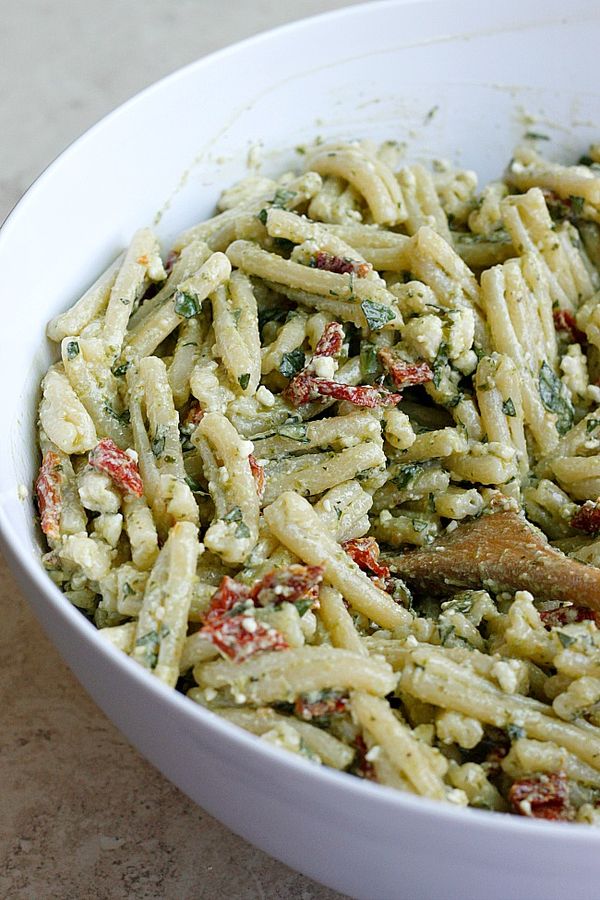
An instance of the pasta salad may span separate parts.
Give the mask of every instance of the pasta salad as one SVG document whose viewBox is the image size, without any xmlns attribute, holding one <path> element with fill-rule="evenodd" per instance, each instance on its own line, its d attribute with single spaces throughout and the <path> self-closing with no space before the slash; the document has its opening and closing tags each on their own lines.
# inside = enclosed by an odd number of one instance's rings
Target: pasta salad
<svg viewBox="0 0 600 900">
<path fill-rule="evenodd" d="M 189 698 L 276 746 L 366 779 L 441 801 L 539 818 L 599 824 L 600 814 L 600 146 L 571 166 L 548 161 L 539 151 L 544 135 L 528 134 L 500 179 L 479 189 L 475 173 L 437 162 L 432 169 L 404 162 L 398 144 L 361 141 L 300 147 L 303 169 L 273 180 L 254 174 L 222 192 L 216 214 L 180 235 L 165 259 L 153 230 L 145 228 L 75 304 L 48 324 L 47 335 L 60 346 L 60 358 L 43 377 L 39 419 L 40 470 L 35 484 L 40 524 L 48 546 L 42 564 L 67 598 L 95 623 L 101 636 Z"/>
</svg>

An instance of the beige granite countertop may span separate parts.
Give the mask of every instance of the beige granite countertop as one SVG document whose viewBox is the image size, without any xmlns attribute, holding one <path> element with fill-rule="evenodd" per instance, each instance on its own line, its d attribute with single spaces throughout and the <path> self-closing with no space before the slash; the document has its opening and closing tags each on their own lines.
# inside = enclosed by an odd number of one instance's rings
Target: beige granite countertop
<svg viewBox="0 0 600 900">
<path fill-rule="evenodd" d="M 89 699 L 42 632 L 4 563 L 0 558 L 0 751 L 2 786 L 0 793 L 0 896 L 16 900 L 84 900 L 132 898 L 191 900 L 198 898 L 332 900 L 339 895 L 290 870 L 238 838 L 196 806 L 139 756 Z M 0 95 L 0 221 L 43 167 L 86 127 L 141 88 L 174 69 L 221 46 L 277 24 L 349 4 L 349 0 L 77 0 L 24 0 L 2 6 L 0 66 L 3 88 Z"/>
</svg>

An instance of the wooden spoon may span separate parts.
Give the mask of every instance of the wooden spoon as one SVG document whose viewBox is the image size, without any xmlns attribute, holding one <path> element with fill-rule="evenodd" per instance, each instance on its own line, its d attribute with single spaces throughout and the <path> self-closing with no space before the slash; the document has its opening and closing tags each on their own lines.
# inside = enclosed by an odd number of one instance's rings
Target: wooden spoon
<svg viewBox="0 0 600 900">
<path fill-rule="evenodd" d="M 569 558 L 548 544 L 547 539 L 521 516 L 511 511 L 500 511 L 458 526 L 456 530 L 439 538 L 428 547 L 385 559 L 392 569 L 412 586 L 423 588 L 434 594 L 448 593 L 451 588 L 489 588 L 495 591 L 529 590 L 536 598 L 566 601 L 600 610 L 600 569 Z"/>
</svg>

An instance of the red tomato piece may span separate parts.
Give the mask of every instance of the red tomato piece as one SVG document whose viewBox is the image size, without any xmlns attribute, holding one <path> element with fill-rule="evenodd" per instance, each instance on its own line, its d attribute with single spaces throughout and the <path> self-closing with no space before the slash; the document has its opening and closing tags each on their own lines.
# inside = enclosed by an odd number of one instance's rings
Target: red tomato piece
<svg viewBox="0 0 600 900">
<path fill-rule="evenodd" d="M 343 345 L 344 339 L 344 331 L 342 325 L 337 322 L 329 322 L 326 326 L 318 342 L 314 352 L 313 358 L 320 357 L 333 357 L 339 355 Z"/>
<path fill-rule="evenodd" d="M 560 627 L 568 624 L 586 621 L 594 621 L 599 628 L 600 626 L 600 614 L 589 608 L 570 605 L 552 610 L 540 611 L 540 617 L 545 627 L 549 629 L 553 627 Z"/>
<path fill-rule="evenodd" d="M 198 425 L 204 416 L 204 412 L 195 398 L 190 404 L 182 422 L 182 426 L 194 426 Z"/>
<path fill-rule="evenodd" d="M 266 626 L 252 616 L 241 614 L 218 619 L 204 626 L 201 630 L 223 653 L 237 663 L 241 662 L 258 652 L 287 650 L 289 646 L 282 634 L 275 629 Z"/>
<path fill-rule="evenodd" d="M 570 521 L 571 527 L 585 532 L 589 534 L 594 534 L 600 531 L 600 507 L 595 503 L 591 501 L 586 501 L 578 510 Z"/>
<path fill-rule="evenodd" d="M 380 348 L 378 355 L 383 365 L 396 387 L 401 388 L 419 384 L 427 383 L 433 379 L 433 373 L 430 367 L 426 362 L 414 363 L 409 363 L 396 357 L 390 349 L 386 348 Z"/>
<path fill-rule="evenodd" d="M 357 386 L 349 385 L 306 374 L 300 373 L 291 380 L 284 392 L 284 397 L 294 406 L 299 406 L 321 397 L 332 397 L 338 400 L 346 400 L 357 406 L 365 408 L 375 408 L 379 406 L 395 406 L 402 398 L 401 393 L 392 393 L 383 388 L 369 385 Z"/>
<path fill-rule="evenodd" d="M 305 721 L 310 721 L 314 719 L 322 719 L 341 714 L 347 711 L 349 706 L 349 700 L 348 696 L 334 691 L 323 691 L 317 699 L 311 699 L 310 695 L 302 694 L 297 697 L 294 706 L 294 714 Z"/>
<path fill-rule="evenodd" d="M 361 569 L 370 571 L 375 575 L 385 579 L 390 578 L 390 570 L 388 566 L 379 563 L 380 549 L 376 540 L 371 537 L 363 537 L 346 541 L 342 543 L 342 547 L 349 556 L 358 564 Z"/>
<path fill-rule="evenodd" d="M 354 744 L 356 751 L 356 756 L 353 768 L 353 772 L 359 777 L 371 780 L 376 780 L 375 770 L 372 762 L 366 759 L 368 749 L 363 737 L 359 733 L 354 740 Z"/>
<path fill-rule="evenodd" d="M 577 326 L 575 317 L 570 310 L 561 309 L 553 310 L 553 316 L 555 329 L 560 332 L 566 332 L 573 341 L 582 344 L 587 342 L 587 337 L 585 333 L 580 330 Z"/>
<path fill-rule="evenodd" d="M 210 624 L 223 620 L 233 610 L 235 606 L 250 600 L 250 589 L 246 586 L 228 576 L 224 576 L 219 587 L 212 596 L 210 607 L 203 617 L 203 623 Z"/>
<path fill-rule="evenodd" d="M 341 257 L 321 251 L 319 251 L 314 258 L 314 264 L 316 268 L 332 272 L 338 274 L 356 274 L 359 278 L 366 277 L 373 268 L 367 263 L 360 263 L 351 259 Z"/>
<path fill-rule="evenodd" d="M 323 578 L 324 567 L 320 566 L 309 566 L 301 564 L 292 564 L 284 568 L 267 573 L 252 589 L 250 595 L 253 601 L 259 605 L 264 606 L 286 602 L 295 603 L 302 599 L 309 599 L 315 602 L 318 597 L 318 590 Z"/>
<path fill-rule="evenodd" d="M 109 438 L 103 438 L 89 454 L 88 458 L 90 466 L 109 475 L 118 487 L 125 492 L 139 497 L 143 496 L 143 485 L 136 462 L 122 450 Z"/>
<path fill-rule="evenodd" d="M 509 798 L 513 811 L 520 815 L 551 820 L 557 820 L 568 821 L 574 819 L 574 812 L 570 803 L 567 777 L 563 772 L 557 773 L 545 773 L 522 779 L 514 782 L 509 791 Z"/>
<path fill-rule="evenodd" d="M 263 466 L 259 465 L 255 457 L 251 453 L 248 458 L 252 474 L 254 478 L 259 499 L 262 499 L 264 494 L 266 478 L 265 475 L 265 470 Z"/>
<path fill-rule="evenodd" d="M 40 524 L 43 532 L 48 538 L 56 540 L 60 537 L 60 520 L 62 504 L 61 499 L 62 469 L 59 456 L 52 451 L 47 451 L 44 455 L 35 484 L 35 487 L 40 515 Z"/>
</svg>

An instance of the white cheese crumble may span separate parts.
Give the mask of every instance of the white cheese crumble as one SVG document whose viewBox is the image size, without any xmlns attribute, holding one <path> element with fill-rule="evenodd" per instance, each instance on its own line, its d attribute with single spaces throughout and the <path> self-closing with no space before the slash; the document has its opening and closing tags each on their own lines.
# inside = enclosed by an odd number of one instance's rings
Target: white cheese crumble
<svg viewBox="0 0 600 900">
<path fill-rule="evenodd" d="M 336 365 L 335 360 L 331 357 L 316 357 L 313 361 L 314 370 L 317 376 L 330 380 L 333 379 L 336 369 Z"/>
<path fill-rule="evenodd" d="M 273 393 L 267 388 L 263 385 L 261 385 L 256 392 L 256 398 L 261 405 L 267 408 L 272 408 L 275 404 L 275 397 Z"/>
</svg>

